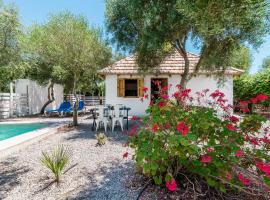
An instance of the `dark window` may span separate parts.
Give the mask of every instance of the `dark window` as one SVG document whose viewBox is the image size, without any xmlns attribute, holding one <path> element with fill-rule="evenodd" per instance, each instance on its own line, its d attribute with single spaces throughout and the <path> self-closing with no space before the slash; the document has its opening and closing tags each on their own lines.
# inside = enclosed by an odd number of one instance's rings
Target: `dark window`
<svg viewBox="0 0 270 200">
<path fill-rule="evenodd" d="M 138 96 L 138 92 L 137 89 L 138 91 L 137 83 L 138 85 L 137 79 L 125 79 L 125 96 L 132 96 L 136 97 Z"/>
</svg>

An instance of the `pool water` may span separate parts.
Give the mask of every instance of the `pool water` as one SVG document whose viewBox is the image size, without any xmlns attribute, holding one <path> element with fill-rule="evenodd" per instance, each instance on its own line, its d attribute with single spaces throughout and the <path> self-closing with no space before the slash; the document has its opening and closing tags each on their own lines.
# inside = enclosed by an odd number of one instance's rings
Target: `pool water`
<svg viewBox="0 0 270 200">
<path fill-rule="evenodd" d="M 0 124 L 0 141 L 16 136 L 29 132 L 39 129 L 44 128 L 48 126 L 48 124 L 42 123 L 27 123 L 23 124 Z"/>
</svg>

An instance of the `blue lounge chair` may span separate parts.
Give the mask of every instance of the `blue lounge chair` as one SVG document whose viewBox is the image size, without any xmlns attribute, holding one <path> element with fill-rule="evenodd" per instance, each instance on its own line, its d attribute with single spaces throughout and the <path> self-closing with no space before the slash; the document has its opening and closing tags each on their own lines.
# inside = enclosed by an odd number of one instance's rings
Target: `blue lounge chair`
<svg viewBox="0 0 270 200">
<path fill-rule="evenodd" d="M 85 107 L 85 105 L 84 101 L 79 101 L 79 103 L 77 111 L 79 113 L 83 111 Z M 71 106 L 69 109 L 65 109 L 63 112 L 66 114 L 69 114 L 73 113 L 73 109 L 74 111 L 75 103 L 72 108 Z"/>
<path fill-rule="evenodd" d="M 47 110 L 44 112 L 45 116 L 49 114 L 53 114 L 58 113 L 56 114 L 62 115 L 64 111 L 71 108 L 71 106 L 70 102 L 64 101 L 66 102 L 62 102 L 58 109 L 53 109 Z"/>
</svg>

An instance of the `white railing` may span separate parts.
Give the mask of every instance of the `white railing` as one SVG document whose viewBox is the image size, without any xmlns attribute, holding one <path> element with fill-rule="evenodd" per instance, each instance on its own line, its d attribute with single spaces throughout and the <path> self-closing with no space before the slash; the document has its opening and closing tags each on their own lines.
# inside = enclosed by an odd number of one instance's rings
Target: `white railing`
<svg viewBox="0 0 270 200">
<path fill-rule="evenodd" d="M 76 96 L 79 98 L 79 99 L 84 101 L 87 107 L 88 106 L 93 106 L 103 104 L 105 104 L 105 97 L 91 96 L 89 96 L 81 95 L 80 94 Z M 66 100 L 72 103 L 76 102 L 75 101 L 75 98 L 73 94 L 65 94 L 64 97 Z"/>
<path fill-rule="evenodd" d="M 27 94 L 5 93 L 0 93 L 0 119 L 18 116 L 24 116 L 29 114 L 29 107 L 28 100 L 28 96 Z"/>
</svg>

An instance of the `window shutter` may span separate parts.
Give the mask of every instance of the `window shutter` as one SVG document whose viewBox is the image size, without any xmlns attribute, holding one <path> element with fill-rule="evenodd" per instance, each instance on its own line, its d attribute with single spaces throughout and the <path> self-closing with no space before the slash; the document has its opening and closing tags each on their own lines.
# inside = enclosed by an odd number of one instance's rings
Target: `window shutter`
<svg viewBox="0 0 270 200">
<path fill-rule="evenodd" d="M 124 83 L 124 79 L 117 79 L 117 96 L 120 97 L 124 97 L 125 89 Z"/>
<path fill-rule="evenodd" d="M 138 95 L 139 97 L 143 97 L 144 95 L 143 89 L 144 87 L 144 79 L 138 79 Z"/>
</svg>

